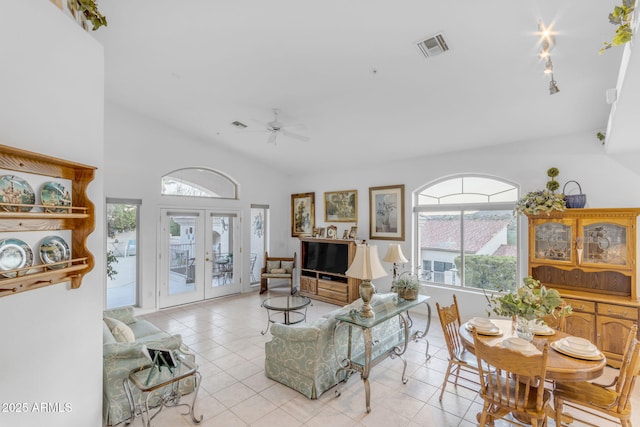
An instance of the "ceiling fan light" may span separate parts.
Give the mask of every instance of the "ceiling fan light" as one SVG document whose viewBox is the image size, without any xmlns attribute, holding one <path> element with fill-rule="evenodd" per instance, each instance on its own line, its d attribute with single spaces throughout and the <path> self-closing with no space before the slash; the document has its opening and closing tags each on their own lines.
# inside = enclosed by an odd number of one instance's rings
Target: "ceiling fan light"
<svg viewBox="0 0 640 427">
<path fill-rule="evenodd" d="M 544 72 L 545 74 L 549 74 L 553 73 L 553 64 L 552 64 L 550 56 L 549 56 L 545 64 Z"/>
</svg>

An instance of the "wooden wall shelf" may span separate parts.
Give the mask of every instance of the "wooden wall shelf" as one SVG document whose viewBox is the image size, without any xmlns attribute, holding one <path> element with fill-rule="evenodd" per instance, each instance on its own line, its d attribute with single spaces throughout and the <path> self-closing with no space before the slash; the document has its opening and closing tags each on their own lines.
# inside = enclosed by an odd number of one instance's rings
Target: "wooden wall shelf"
<svg viewBox="0 0 640 427">
<path fill-rule="evenodd" d="M 46 212 L 52 206 L 32 205 L 34 211 L 24 212 L 16 212 L 21 205 L 14 205 L 0 202 L 0 239 L 11 238 L 11 233 L 70 230 L 72 237 L 70 248 L 73 259 L 56 264 L 39 264 L 35 262 L 33 266 L 0 272 L 0 297 L 6 296 L 63 282 L 71 282 L 71 288 L 76 289 L 81 286 L 83 276 L 94 268 L 94 257 L 86 246 L 87 238 L 95 228 L 94 205 L 87 195 L 87 187 L 94 177 L 95 167 L 89 166 L 3 145 L 0 145 L 0 169 L 16 172 L 24 179 L 34 175 L 70 180 L 73 206 L 55 206 L 56 210 L 64 210 L 64 212 Z"/>
</svg>

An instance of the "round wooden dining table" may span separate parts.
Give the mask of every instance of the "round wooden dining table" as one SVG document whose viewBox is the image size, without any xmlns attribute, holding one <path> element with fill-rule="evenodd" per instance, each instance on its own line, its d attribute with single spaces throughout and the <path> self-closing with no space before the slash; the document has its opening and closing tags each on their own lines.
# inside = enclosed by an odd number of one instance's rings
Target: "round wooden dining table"
<svg viewBox="0 0 640 427">
<path fill-rule="evenodd" d="M 549 347 L 547 362 L 546 379 L 550 380 L 569 381 L 586 381 L 594 379 L 602 375 L 606 364 L 606 357 L 596 361 L 580 359 L 565 355 Z M 499 345 L 504 340 L 512 336 L 516 336 L 512 328 L 512 320 L 492 319 L 493 323 L 500 328 L 502 334 L 497 336 L 491 335 L 478 335 L 479 338 L 491 345 Z M 560 331 L 555 331 L 555 334 L 542 336 L 536 335 L 531 343 L 541 350 L 545 343 L 550 343 L 570 335 Z M 474 344 L 472 332 L 468 330 L 465 322 L 459 329 L 460 336 L 463 344 L 468 351 L 474 353 Z"/>
</svg>

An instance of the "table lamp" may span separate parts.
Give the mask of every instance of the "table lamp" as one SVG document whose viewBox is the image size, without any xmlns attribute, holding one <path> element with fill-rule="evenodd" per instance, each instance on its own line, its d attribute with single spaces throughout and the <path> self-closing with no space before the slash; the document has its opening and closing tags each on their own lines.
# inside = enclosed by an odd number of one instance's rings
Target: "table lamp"
<svg viewBox="0 0 640 427">
<path fill-rule="evenodd" d="M 388 250 L 383 260 L 385 262 L 393 263 L 393 282 L 395 282 L 397 275 L 397 264 L 402 263 L 406 263 L 408 261 L 402 252 L 400 244 L 389 244 Z"/>
<path fill-rule="evenodd" d="M 357 245 L 354 260 L 345 274 L 350 277 L 363 280 L 358 290 L 363 301 L 363 305 L 360 310 L 360 316 L 366 318 L 373 318 L 374 316 L 370 303 L 375 292 L 375 287 L 371 282 L 372 279 L 382 277 L 387 275 L 379 260 L 377 246 L 369 246 L 365 244 L 361 245 Z"/>
</svg>

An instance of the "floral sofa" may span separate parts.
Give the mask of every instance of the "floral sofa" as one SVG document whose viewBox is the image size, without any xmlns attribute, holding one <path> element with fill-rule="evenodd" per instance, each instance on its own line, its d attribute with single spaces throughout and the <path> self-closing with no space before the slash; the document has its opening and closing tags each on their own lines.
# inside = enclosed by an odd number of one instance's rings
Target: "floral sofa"
<svg viewBox="0 0 640 427">
<path fill-rule="evenodd" d="M 124 387 L 124 382 L 128 377 L 130 370 L 150 364 L 149 359 L 141 353 L 143 345 L 180 351 L 194 362 L 195 358 L 182 343 L 181 335 L 171 335 L 161 330 L 148 321 L 136 318 L 133 314 L 133 308 L 123 308 L 104 311 L 103 316 L 103 418 L 104 425 L 111 426 L 129 419 L 131 415 L 130 406 Z M 196 387 L 192 377 L 181 381 L 179 390 L 182 395 L 192 392 Z M 134 394 L 134 399 L 139 400 L 140 396 L 136 388 L 132 387 Z M 151 404 L 159 402 L 158 398 L 152 397 Z M 165 390 L 161 389 L 153 393 L 160 393 Z"/>
<path fill-rule="evenodd" d="M 298 391 L 310 399 L 316 399 L 324 392 L 346 378 L 344 370 L 336 377 L 340 365 L 338 360 L 345 360 L 348 348 L 348 327 L 339 327 L 336 331 L 336 316 L 358 309 L 363 301 L 359 299 L 348 305 L 332 311 L 309 324 L 284 325 L 278 323 L 271 325 L 272 340 L 265 343 L 265 370 L 266 376 Z M 374 327 L 372 331 L 373 345 L 372 360 L 393 346 L 403 343 L 404 333 L 398 318 L 395 317 Z M 352 357 L 356 358 L 364 352 L 362 332 L 359 328 L 353 328 L 352 337 L 354 345 Z M 375 295 L 373 304 L 396 304 L 397 293 Z"/>
</svg>

